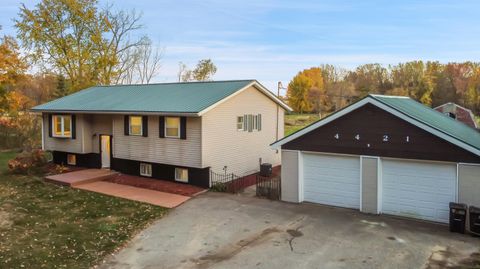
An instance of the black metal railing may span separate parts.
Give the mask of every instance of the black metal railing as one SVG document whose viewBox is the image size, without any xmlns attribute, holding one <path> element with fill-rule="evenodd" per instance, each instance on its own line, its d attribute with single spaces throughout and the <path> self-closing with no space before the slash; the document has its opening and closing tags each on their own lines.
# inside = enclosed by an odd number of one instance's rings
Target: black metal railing
<svg viewBox="0 0 480 269">
<path fill-rule="evenodd" d="M 256 177 L 256 195 L 259 197 L 265 197 L 272 200 L 280 200 L 281 196 L 281 180 L 280 176 L 266 177 L 258 175 Z"/>
<path fill-rule="evenodd" d="M 232 173 L 224 173 L 224 174 L 212 172 L 211 170 L 210 175 L 211 185 L 211 189 L 215 191 L 233 193 L 237 193 L 244 189 L 246 184 L 242 181 L 244 181 L 245 177 L 241 177 L 236 175 Z"/>
</svg>

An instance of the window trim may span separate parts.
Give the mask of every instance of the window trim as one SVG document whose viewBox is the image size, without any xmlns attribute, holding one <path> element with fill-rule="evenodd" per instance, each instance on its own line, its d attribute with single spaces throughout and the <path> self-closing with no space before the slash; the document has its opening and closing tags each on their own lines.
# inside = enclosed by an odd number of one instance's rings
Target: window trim
<svg viewBox="0 0 480 269">
<path fill-rule="evenodd" d="M 190 182 L 189 181 L 189 172 L 187 168 L 176 167 L 175 170 L 175 181 L 186 183 Z M 177 171 L 179 170 L 183 170 L 186 171 L 186 179 L 179 178 L 177 177 L 178 175 Z"/>
<path fill-rule="evenodd" d="M 139 171 L 140 169 L 139 173 L 141 176 L 152 177 L 152 164 L 146 163 L 140 163 Z M 142 171 L 142 168 L 142 167 L 144 168 L 143 170 L 145 170 L 146 171 Z M 146 169 L 146 167 L 149 167 L 149 169 Z"/>
<path fill-rule="evenodd" d="M 170 117 L 166 116 L 165 119 L 164 134 L 165 138 L 175 138 L 180 139 L 181 137 L 181 118 L 179 117 Z M 169 136 L 167 130 L 168 128 L 172 128 L 173 129 L 175 127 L 168 127 L 168 119 L 170 118 L 174 118 L 178 119 L 177 136 Z"/>
<path fill-rule="evenodd" d="M 131 136 L 143 136 L 143 117 L 141 116 L 134 115 L 130 115 L 128 117 L 129 129 L 128 129 L 130 137 Z M 134 134 L 133 135 L 132 130 L 131 118 L 134 117 L 140 118 L 140 134 Z"/>
<path fill-rule="evenodd" d="M 50 126 L 52 130 L 52 136 L 58 138 L 72 138 L 72 134 L 73 130 L 72 129 L 73 125 L 72 120 L 72 115 L 52 115 L 52 126 Z M 69 135 L 65 135 L 65 118 L 69 118 L 70 120 L 70 133 Z M 61 134 L 57 134 L 56 129 L 56 124 L 57 118 L 60 118 L 61 120 Z"/>
</svg>

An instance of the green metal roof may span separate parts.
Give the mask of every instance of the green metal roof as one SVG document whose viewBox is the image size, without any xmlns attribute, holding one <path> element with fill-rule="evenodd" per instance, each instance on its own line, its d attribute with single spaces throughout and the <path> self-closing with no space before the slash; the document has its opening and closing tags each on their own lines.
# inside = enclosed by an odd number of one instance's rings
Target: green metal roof
<svg viewBox="0 0 480 269">
<path fill-rule="evenodd" d="M 461 141 L 471 146 L 480 150 L 480 132 L 469 126 L 443 114 L 412 99 L 407 97 L 374 95 L 372 93 L 371 97 L 380 102 L 406 115 L 407 116 L 425 124 L 443 133 Z"/>
<path fill-rule="evenodd" d="M 216 103 L 248 85 L 256 80 L 233 80 L 231 81 L 189 82 L 183 83 L 162 83 L 156 84 L 134 85 L 95 86 L 32 108 L 32 111 L 60 111 L 111 112 L 143 112 L 166 113 L 197 113 Z"/>
</svg>

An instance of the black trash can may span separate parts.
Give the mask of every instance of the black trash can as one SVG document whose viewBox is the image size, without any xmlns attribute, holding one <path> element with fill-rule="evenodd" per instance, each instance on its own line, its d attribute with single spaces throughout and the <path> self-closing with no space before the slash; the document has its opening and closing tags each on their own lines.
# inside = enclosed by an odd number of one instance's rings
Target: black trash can
<svg viewBox="0 0 480 269">
<path fill-rule="evenodd" d="M 459 203 L 455 203 L 451 202 L 449 205 L 450 209 L 449 226 L 450 224 L 450 232 L 465 233 L 465 228 L 467 212 L 467 205 Z"/>
<path fill-rule="evenodd" d="M 469 209 L 470 231 L 475 234 L 478 235 L 480 235 L 480 208 L 472 206 L 470 206 Z"/>
<path fill-rule="evenodd" d="M 270 177 L 272 174 L 272 164 L 268 163 L 262 163 L 260 169 L 260 175 L 264 177 Z"/>
</svg>

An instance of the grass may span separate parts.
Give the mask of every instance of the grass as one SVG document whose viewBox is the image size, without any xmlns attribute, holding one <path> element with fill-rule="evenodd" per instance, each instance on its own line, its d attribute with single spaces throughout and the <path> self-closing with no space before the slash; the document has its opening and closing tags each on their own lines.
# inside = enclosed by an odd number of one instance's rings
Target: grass
<svg viewBox="0 0 480 269">
<path fill-rule="evenodd" d="M 6 162 L 16 154 L 9 152 L 1 152 L 0 158 L 0 268 L 89 268 L 98 263 L 106 256 L 125 243 L 135 234 L 154 220 L 163 216 L 168 211 L 163 208 L 127 200 L 55 185 L 43 182 L 40 177 L 13 175 L 6 174 Z"/>
<path fill-rule="evenodd" d="M 315 121 L 316 121 L 320 118 L 318 114 L 287 114 L 289 115 L 285 115 L 285 136 L 289 135 L 301 129 Z"/>
</svg>

